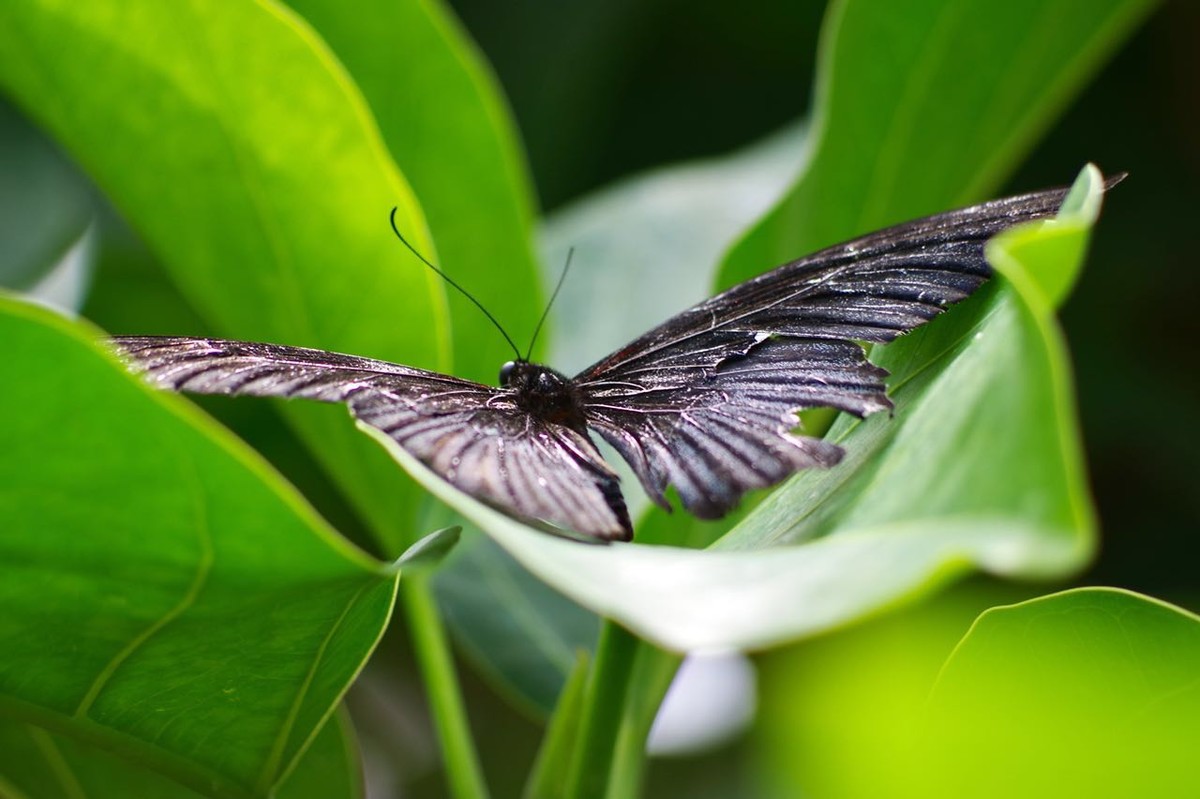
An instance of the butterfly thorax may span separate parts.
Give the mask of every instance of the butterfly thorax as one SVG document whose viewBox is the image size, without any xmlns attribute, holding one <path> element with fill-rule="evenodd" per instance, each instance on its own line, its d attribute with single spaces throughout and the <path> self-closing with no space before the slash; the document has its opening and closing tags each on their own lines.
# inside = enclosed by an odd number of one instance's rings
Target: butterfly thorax
<svg viewBox="0 0 1200 799">
<path fill-rule="evenodd" d="M 500 371 L 500 386 L 515 391 L 515 403 L 523 410 L 538 418 L 552 423 L 564 425 L 578 430 L 585 426 L 585 418 L 579 402 L 577 389 L 568 377 L 548 367 L 522 360 L 507 362 Z"/>
</svg>

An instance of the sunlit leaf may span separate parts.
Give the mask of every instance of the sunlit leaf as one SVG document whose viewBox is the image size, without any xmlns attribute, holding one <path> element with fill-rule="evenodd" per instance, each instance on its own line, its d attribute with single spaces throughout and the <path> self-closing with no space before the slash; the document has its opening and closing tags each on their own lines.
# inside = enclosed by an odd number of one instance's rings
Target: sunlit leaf
<svg viewBox="0 0 1200 799">
<path fill-rule="evenodd" d="M 779 194 L 798 165 L 803 131 L 795 127 L 726 158 L 662 169 L 618 184 L 561 211 L 546 222 L 542 237 L 546 263 L 560 263 L 571 246 L 575 248 L 572 270 L 556 302 L 552 318 L 558 321 L 548 362 L 569 372 L 582 367 L 693 301 L 704 297 L 720 251 Z M 506 694 L 544 714 L 552 709 L 577 649 L 592 647 L 599 624 L 595 616 L 539 581 L 496 544 L 481 536 L 469 536 L 436 578 L 440 603 L 458 641 L 477 666 Z M 628 285 L 647 279 L 652 285 L 631 295 Z M 627 497 L 634 509 L 645 500 L 636 490 Z"/>
<path fill-rule="evenodd" d="M 533 201 L 516 133 L 494 80 L 450 12 L 439 3 L 420 0 L 368 0 L 350 5 L 336 0 L 290 0 L 288 4 L 312 23 L 344 63 L 369 104 L 394 159 L 414 187 L 436 245 L 437 263 L 494 313 L 524 351 L 543 303 L 538 270 L 532 252 Z M 453 319 L 454 371 L 458 376 L 484 382 L 495 381 L 499 366 L 513 356 L 510 348 L 488 319 L 455 290 L 447 294 Z"/>
<path fill-rule="evenodd" d="M 840 422 L 829 434 L 849 455 L 834 469 L 803 472 L 772 495 L 712 549 L 705 551 L 646 545 L 587 546 L 549 537 L 510 519 L 453 490 L 382 434 L 372 433 L 426 487 L 485 530 L 529 570 L 590 610 L 615 619 L 656 644 L 678 650 L 765 646 L 846 623 L 974 565 L 1004 575 L 1050 576 L 1077 568 L 1091 551 L 1092 533 L 1062 342 L 1042 303 L 1028 304 L 1016 288 L 995 281 L 986 291 L 920 331 L 882 350 L 878 361 L 891 369 L 895 417 Z M 1079 178 L 1090 194 L 1098 197 L 1102 187 L 1093 168 Z M 1058 253 L 1061 228 L 1040 228 Z M 1079 239 L 1086 239 L 1086 220 L 1072 228 Z"/>
<path fill-rule="evenodd" d="M 74 156 L 147 242 L 192 304 L 216 331 L 229 337 L 314 346 L 436 368 L 450 360 L 442 283 L 399 246 L 387 225 L 388 208 L 399 206 L 398 222 L 418 248 L 431 249 L 413 194 L 391 160 L 362 98 L 336 59 L 300 18 L 279 5 L 241 0 L 206 5 L 107 2 L 63 4 L 46 1 L 5 4 L 0 11 L 0 84 Z M 416 494 L 384 457 L 356 435 L 343 414 L 294 403 L 285 410 L 333 476 L 392 549 L 413 538 Z M 300 119 L 320 120 L 319 127 L 295 124 Z"/>
<path fill-rule="evenodd" d="M 946 663 L 918 728 L 912 763 L 922 763 L 909 774 L 908 795 L 1002 797 L 1174 796 L 1197 784 L 1195 746 L 1200 737 L 1200 618 L 1173 606 L 1126 591 L 1088 587 L 985 612 Z"/>
</svg>

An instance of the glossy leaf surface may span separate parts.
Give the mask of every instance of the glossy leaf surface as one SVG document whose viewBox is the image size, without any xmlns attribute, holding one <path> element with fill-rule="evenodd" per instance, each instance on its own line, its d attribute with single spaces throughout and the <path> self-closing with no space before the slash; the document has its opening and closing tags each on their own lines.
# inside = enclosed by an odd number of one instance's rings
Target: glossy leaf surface
<svg viewBox="0 0 1200 799">
<path fill-rule="evenodd" d="M 1147 597 L 1116 589 L 1084 588 L 995 609 L 982 614 L 942 669 L 918 728 L 914 759 L 928 766 L 911 774 L 911 796 L 944 795 L 1062 797 L 1141 795 L 1169 796 L 1197 783 L 1195 744 L 1200 736 L 1200 694 L 1195 677 L 1200 667 L 1200 620 L 1194 614 Z"/>
<path fill-rule="evenodd" d="M 709 551 L 642 545 L 586 546 L 549 538 L 449 489 L 398 448 L 383 441 L 395 457 L 431 490 L 485 530 L 531 571 L 588 608 L 617 620 L 659 645 L 678 650 L 763 646 L 833 627 L 885 606 L 971 564 L 1002 574 L 1051 575 L 1077 567 L 1090 552 L 1092 532 L 1062 346 L 1048 310 L 1037 296 L 1029 303 L 1015 287 L 997 283 L 943 318 L 887 347 L 879 362 L 891 368 L 896 417 L 840 422 L 829 435 L 850 453 L 839 467 L 803 472 L 775 493 Z M 1094 217 L 1102 187 L 1093 169 L 1080 176 L 1086 191 L 1063 215 L 1082 252 L 1088 220 Z M 1062 228 L 1043 228 L 1024 241 L 1050 241 L 1058 254 Z M 1070 273 L 1081 266 L 1078 259 L 1056 271 Z"/>
<path fill-rule="evenodd" d="M 388 622 L 397 576 L 346 545 L 259 457 L 180 401 L 142 386 L 94 342 L 95 330 L 72 325 L 35 307 L 4 299 L 0 304 L 0 339 L 6 342 L 0 470 L 0 572 L 0 704 L 8 715 L 106 748 L 145 767 L 224 796 L 264 795 L 284 776 L 348 687 Z M 0 770 L 21 766 L 6 759 Z"/>
</svg>

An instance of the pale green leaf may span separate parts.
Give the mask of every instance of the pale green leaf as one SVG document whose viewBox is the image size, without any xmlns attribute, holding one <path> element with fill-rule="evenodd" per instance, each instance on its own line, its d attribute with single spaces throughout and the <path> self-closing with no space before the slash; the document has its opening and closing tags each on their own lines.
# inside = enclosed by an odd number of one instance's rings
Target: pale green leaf
<svg viewBox="0 0 1200 799">
<path fill-rule="evenodd" d="M 985 612 L 946 662 L 915 732 L 910 772 L 898 795 L 927 796 L 1021 797 L 1064 799 L 1103 796 L 1186 796 L 1200 783 L 1195 751 L 1200 731 L 1200 618 L 1179 608 L 1131 592 L 1101 588 L 1083 588 Z"/>
<path fill-rule="evenodd" d="M 1062 343 L 1047 309 L 1027 302 L 1012 286 L 995 285 L 922 330 L 882 350 L 877 360 L 892 369 L 896 417 L 840 422 L 830 434 L 849 454 L 837 468 L 804 472 L 782 487 L 709 551 L 642 545 L 587 546 L 548 536 L 509 519 L 449 487 L 382 434 L 370 431 L 417 480 L 482 528 L 532 572 L 587 608 L 616 620 L 659 645 L 678 650 L 761 647 L 844 624 L 974 565 L 1003 575 L 1048 576 L 1076 569 L 1091 551 L 1093 530 L 1085 489 Z"/>
</svg>

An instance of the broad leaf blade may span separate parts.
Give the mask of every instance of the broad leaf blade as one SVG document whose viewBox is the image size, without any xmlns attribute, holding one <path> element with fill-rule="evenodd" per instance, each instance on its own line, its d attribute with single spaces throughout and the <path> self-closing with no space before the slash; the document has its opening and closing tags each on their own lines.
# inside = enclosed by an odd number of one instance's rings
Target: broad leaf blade
<svg viewBox="0 0 1200 799">
<path fill-rule="evenodd" d="M 30 290 L 58 262 L 83 233 L 91 220 L 89 188 L 79 174 L 49 142 L 7 102 L 0 98 L 0 173 L 4 178 L 0 183 L 0 285 L 9 289 Z"/>
<path fill-rule="evenodd" d="M 393 157 L 413 185 L 437 247 L 438 265 L 482 302 L 500 321 L 523 350 L 527 346 L 542 305 L 539 274 L 532 250 L 533 201 L 515 129 L 492 76 L 447 9 L 437 2 L 378 0 L 348 4 L 331 0 L 290 0 L 289 5 L 311 22 L 342 60 L 369 104 Z M 513 357 L 511 349 L 491 323 L 458 292 L 447 294 L 452 315 L 455 375 L 483 382 L 494 382 L 500 365 Z"/>
<path fill-rule="evenodd" d="M 1077 568 L 1092 547 L 1092 529 L 1085 496 L 1063 347 L 1047 308 L 1004 285 L 997 284 L 920 332 L 889 346 L 882 358 L 898 377 L 896 418 L 843 423 L 831 432 L 850 453 L 834 470 L 805 472 L 777 491 L 713 549 L 702 551 L 643 545 L 585 546 L 539 534 L 454 491 L 381 434 L 374 434 L 426 487 L 478 524 L 531 571 L 588 608 L 615 619 L 659 645 L 678 650 L 764 646 L 833 627 L 876 610 L 973 564 L 1001 574 L 1054 575 Z M 1103 190 L 1090 171 L 1081 178 L 1092 195 Z M 1087 227 L 1080 225 L 1073 234 L 1085 239 Z"/>
<path fill-rule="evenodd" d="M 760 704 L 749 746 L 755 770 L 771 788 L 772 795 L 827 797 L 841 799 L 898 795 L 897 783 L 914 765 L 911 755 L 914 721 L 919 717 L 943 663 L 978 614 L 999 603 L 1020 601 L 1031 596 L 1031 585 L 971 578 L 921 602 L 830 635 L 809 639 L 757 657 L 760 695 L 771 700 Z"/>
<path fill-rule="evenodd" d="M 686 305 L 704 297 L 721 250 L 777 196 L 798 164 L 804 130 L 796 126 L 728 157 L 670 167 L 624 181 L 559 212 L 545 223 L 542 248 L 547 264 L 561 261 L 570 247 L 575 247 L 572 271 L 552 310 L 553 318 L 571 322 L 557 325 L 550 362 L 570 372 L 584 366 Z M 593 647 L 599 623 L 594 615 L 540 582 L 492 540 L 470 534 L 435 577 L 440 605 L 462 649 L 499 690 L 540 714 L 550 713 L 574 660 L 574 651 Z M 631 295 L 627 287 L 644 280 L 652 281 L 648 289 Z M 636 488 L 626 497 L 633 508 L 644 502 Z M 639 534 L 644 537 L 650 530 L 642 523 Z M 624 485 L 635 485 L 631 472 Z"/>
<path fill-rule="evenodd" d="M 276 793 L 279 799 L 361 799 L 366 793 L 355 733 L 348 714 L 343 705 L 322 727 L 299 761 L 280 785 Z"/>
<path fill-rule="evenodd" d="M 912 796 L 946 795 L 1055 797 L 1187 795 L 1197 784 L 1195 745 L 1200 735 L 1200 696 L 1195 675 L 1200 671 L 1200 617 L 1136 593 L 1088 587 L 987 611 L 978 620 L 946 663 L 918 729 L 913 762 L 923 766 L 909 775 Z"/>
<path fill-rule="evenodd" d="M 809 168 L 788 194 L 734 249 L 721 272 L 720 285 L 728 286 L 758 274 L 770 266 L 893 223 L 984 199 L 992 194 L 1079 89 L 1154 5 L 1153 0 L 1023 0 L 1000 4 L 982 0 L 922 0 L 901 4 L 880 0 L 846 0 L 832 4 L 824 27 L 813 134 L 816 140 Z"/>
<path fill-rule="evenodd" d="M 386 223 L 389 208 L 399 206 L 399 224 L 418 248 L 431 252 L 423 220 L 408 186 L 390 158 L 359 94 L 331 53 L 302 21 L 275 3 L 238 0 L 216 4 L 133 4 L 103 1 L 84 4 L 33 2 L 5 4 L 0 12 L 0 84 L 65 146 L 146 240 L 192 304 L 215 330 L 228 337 L 312 346 L 431 367 L 448 362 L 449 346 L 441 282 L 396 243 Z M 284 411 L 391 548 L 412 537 L 416 494 L 374 448 L 357 436 L 343 416 L 295 403 Z"/>
<path fill-rule="evenodd" d="M 34 307 L 2 299 L 0 306 L 5 425 L 0 431 L 0 565 L 0 708 L 39 726 L 97 744 L 188 784 L 222 795 L 264 795 L 281 779 L 333 709 L 387 625 L 397 576 L 351 548 L 254 454 L 177 399 L 142 386 L 93 341 L 95 331 L 75 326 Z"/>
<path fill-rule="evenodd" d="M 592 649 L 599 625 L 597 617 L 532 575 L 492 540 L 473 531 L 453 552 L 434 578 L 440 610 L 455 633 L 456 642 L 477 669 L 516 705 L 527 708 L 534 715 L 547 715 L 555 705 L 564 680 L 573 667 L 578 652 Z"/>
<path fill-rule="evenodd" d="M 848 450 L 848 462 L 834 470 L 804 472 L 766 500 L 750 520 L 730 533 L 718 546 L 738 549 L 821 537 L 832 530 L 913 525 L 973 527 L 983 532 L 997 526 L 1013 534 L 1020 526 L 1034 549 L 1043 547 L 1048 574 L 1085 555 L 1094 522 L 1086 495 L 1067 351 L 1039 284 L 1073 278 L 1081 266 L 1089 228 L 1097 216 L 1104 183 L 1096 168 L 1088 166 L 1077 181 L 1087 202 L 1064 208 L 1057 221 L 1016 227 L 988 243 L 988 255 L 1014 282 L 1012 291 L 994 284 L 940 321 L 877 350 L 875 360 L 890 371 L 889 385 L 900 425 L 878 416 L 863 422 L 843 416 L 828 435 Z M 1019 546 L 1002 533 L 997 539 L 995 557 L 1004 559 L 1004 546 Z M 828 496 L 818 503 L 809 500 L 820 493 Z"/>
<path fill-rule="evenodd" d="M 101 748 L 12 719 L 0 719 L 0 750 L 6 754 L 0 767 L 0 794 L 11 799 L 67 799 L 84 796 L 94 799 L 199 799 L 210 794 L 192 790 L 154 771 L 150 771 Z M 351 730 L 341 714 L 330 718 L 304 753 L 296 769 L 276 793 L 282 799 L 354 799 L 362 796 L 361 774 L 350 748 Z"/>
</svg>

